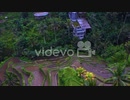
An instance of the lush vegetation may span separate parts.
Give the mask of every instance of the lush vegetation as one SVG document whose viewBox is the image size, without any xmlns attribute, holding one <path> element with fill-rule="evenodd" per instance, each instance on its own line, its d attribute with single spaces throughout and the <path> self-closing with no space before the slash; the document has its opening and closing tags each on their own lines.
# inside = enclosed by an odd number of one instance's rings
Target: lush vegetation
<svg viewBox="0 0 130 100">
<path fill-rule="evenodd" d="M 82 68 L 84 67 L 78 67 L 75 71 L 75 69 L 70 67 L 66 67 L 62 69 L 61 69 L 58 74 L 59 78 L 59 85 L 62 86 L 96 86 L 96 80 L 94 78 L 94 74 L 90 72 L 88 72 L 84 69 Z"/>
<path fill-rule="evenodd" d="M 77 42 L 80 40 L 76 37 L 73 37 L 72 33 L 73 29 L 71 25 L 70 20 L 68 17 L 68 12 L 50 12 L 49 16 L 43 19 L 38 20 L 33 17 L 33 12 L 4 12 L 0 14 L 0 69 L 4 63 L 11 57 L 18 57 L 22 60 L 26 61 L 30 61 L 37 58 L 35 50 L 40 50 L 44 47 L 45 50 L 50 49 L 50 48 L 63 50 L 68 49 L 72 49 L 76 52 L 77 46 Z M 126 85 L 125 81 L 129 79 L 128 75 L 124 74 L 123 72 L 126 67 L 130 67 L 130 12 L 87 12 L 85 16 L 93 29 L 85 35 L 84 41 L 90 41 L 92 44 L 92 49 L 96 51 L 96 56 L 104 61 L 107 65 L 110 72 L 112 72 L 113 76 L 109 81 L 114 82 L 114 85 Z M 65 67 L 58 72 L 59 78 L 59 85 L 64 86 L 82 86 L 80 85 L 87 86 L 94 86 L 96 85 L 94 73 L 89 72 L 82 68 L 74 69 L 69 67 Z M 19 81 L 16 76 L 10 72 L 7 72 L 6 76 L 6 80 L 4 84 L 8 85 L 19 84 Z M 27 72 L 24 68 L 23 70 L 29 77 L 29 84 L 31 84 L 33 77 L 32 73 Z M 115 71 L 113 71 L 113 68 L 118 69 Z M 39 55 L 42 56 L 42 53 Z"/>
<path fill-rule="evenodd" d="M 117 68 L 113 70 L 114 69 L 108 68 L 106 69 L 109 70 L 111 72 L 113 76 L 105 80 L 105 82 L 112 82 L 113 84 L 113 86 L 130 86 L 130 73 L 129 72 L 125 73 L 125 67 L 123 66 L 118 66 Z"/>
<path fill-rule="evenodd" d="M 6 79 L 2 84 L 2 86 L 21 86 L 20 83 L 20 81 L 17 75 L 11 72 L 6 72 Z"/>
<path fill-rule="evenodd" d="M 67 12 L 59 12 L 61 13 L 56 12 L 52 12 L 49 17 L 48 17 L 43 20 L 35 20 L 32 12 L 7 12 L 0 16 L 0 20 L 5 20 L 5 22 L 0 24 L 0 60 L 3 60 L 8 57 L 13 56 L 17 56 L 21 57 L 26 56 L 24 57 L 32 58 L 36 56 L 34 51 L 35 49 L 39 50 L 43 47 L 45 48 L 43 49 L 48 49 L 50 47 L 63 49 L 67 48 L 71 48 L 76 49 L 76 44 L 78 40 L 78 39 L 73 37 L 72 34 L 72 29 L 69 18 L 68 17 Z M 129 30 L 130 25 L 129 23 L 130 21 L 128 15 L 130 14 L 127 12 L 118 12 L 120 13 L 114 12 L 96 12 L 98 13 L 93 12 L 89 12 L 85 15 L 92 27 L 92 31 L 91 32 L 86 34 L 86 39 L 85 37 L 83 41 L 89 40 L 94 45 L 92 46 L 100 56 L 106 58 L 104 57 L 110 58 L 106 55 L 111 51 L 108 50 L 113 48 L 113 49 L 117 48 L 118 49 L 120 45 L 123 46 L 128 40 L 127 35 L 129 34 L 130 28 Z M 3 18 L 7 15 L 7 19 Z M 129 54 L 128 50 L 126 53 Z M 123 52 L 125 51 L 120 51 Z"/>
</svg>

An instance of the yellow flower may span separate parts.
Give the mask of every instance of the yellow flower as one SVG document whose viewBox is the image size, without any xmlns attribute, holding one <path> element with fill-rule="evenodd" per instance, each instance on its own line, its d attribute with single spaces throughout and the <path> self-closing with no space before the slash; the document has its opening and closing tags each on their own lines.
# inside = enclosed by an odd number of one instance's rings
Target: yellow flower
<svg viewBox="0 0 130 100">
<path fill-rule="evenodd" d="M 88 74 L 93 75 L 93 73 L 91 72 Z"/>
<path fill-rule="evenodd" d="M 88 80 L 88 78 L 85 78 L 85 80 Z"/>
<path fill-rule="evenodd" d="M 94 80 L 94 78 L 91 79 Z"/>
</svg>

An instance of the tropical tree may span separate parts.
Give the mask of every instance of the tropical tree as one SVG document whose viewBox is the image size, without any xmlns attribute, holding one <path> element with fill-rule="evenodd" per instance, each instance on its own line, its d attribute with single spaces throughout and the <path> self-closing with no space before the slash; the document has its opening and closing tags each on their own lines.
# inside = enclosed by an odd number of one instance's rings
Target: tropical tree
<svg viewBox="0 0 130 100">
<path fill-rule="evenodd" d="M 20 82 L 17 76 L 18 75 L 13 74 L 15 73 L 10 72 L 6 72 L 6 77 L 5 75 L 6 79 L 2 84 L 2 86 L 20 86 Z"/>
<path fill-rule="evenodd" d="M 130 85 L 130 73 L 129 72 L 125 73 L 125 67 L 123 66 L 118 66 L 115 70 L 111 68 L 107 68 L 107 69 L 112 75 L 113 76 L 105 80 L 105 83 L 110 82 L 114 83 L 113 84 L 113 86 L 126 86 Z"/>
</svg>

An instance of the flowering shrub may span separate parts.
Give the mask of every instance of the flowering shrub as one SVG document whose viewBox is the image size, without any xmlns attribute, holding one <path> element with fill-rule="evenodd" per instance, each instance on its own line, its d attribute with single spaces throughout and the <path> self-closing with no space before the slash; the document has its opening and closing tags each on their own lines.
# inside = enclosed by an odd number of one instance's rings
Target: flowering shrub
<svg viewBox="0 0 130 100">
<path fill-rule="evenodd" d="M 86 70 L 82 67 L 78 67 L 76 70 L 78 74 L 78 76 L 82 76 L 85 71 L 86 73 Z"/>
<path fill-rule="evenodd" d="M 84 86 L 96 86 L 96 84 L 95 75 L 91 72 L 86 71 L 83 67 L 78 67 L 76 70 L 78 74 L 78 76 L 84 79 Z"/>
<path fill-rule="evenodd" d="M 58 75 L 59 81 L 58 82 L 59 86 L 95 86 L 96 84 L 95 75 L 92 73 L 87 71 L 82 67 L 75 68 L 77 69 L 75 70 L 74 68 L 70 67 L 66 67 L 64 68 L 59 70 Z"/>
</svg>

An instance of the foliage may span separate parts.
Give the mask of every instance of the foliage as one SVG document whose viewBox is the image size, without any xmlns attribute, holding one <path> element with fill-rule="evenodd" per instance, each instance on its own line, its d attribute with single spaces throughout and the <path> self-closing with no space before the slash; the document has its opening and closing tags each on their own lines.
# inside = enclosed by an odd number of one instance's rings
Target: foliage
<svg viewBox="0 0 130 100">
<path fill-rule="evenodd" d="M 89 12 L 91 13 L 87 13 L 86 17 L 88 20 L 92 28 L 92 31 L 86 35 L 86 40 L 87 40 L 91 41 L 92 45 L 92 47 L 93 47 L 95 51 L 96 49 L 97 54 L 102 55 L 104 53 L 108 46 L 112 44 L 113 45 L 119 45 L 126 42 L 128 40 L 127 35 L 128 32 L 129 34 L 129 27 L 127 22 L 129 17 L 126 18 L 126 17 L 128 13 L 126 12 L 105 12 L 107 13 L 101 12 L 96 13 L 94 12 Z"/>
<path fill-rule="evenodd" d="M 130 41 L 129 41 L 125 43 L 125 49 L 127 53 L 127 60 L 130 64 L 129 60 L 130 50 Z"/>
<path fill-rule="evenodd" d="M 62 86 L 96 86 L 96 81 L 94 77 L 95 77 L 93 73 L 89 72 L 87 72 L 84 68 L 80 67 L 79 66 L 76 70 L 70 67 L 66 67 L 62 69 L 58 72 L 59 80 L 59 85 Z"/>
<path fill-rule="evenodd" d="M 13 71 L 17 74 L 20 79 L 21 83 L 22 81 L 22 86 L 25 86 L 25 82 L 23 74 L 14 67 L 12 67 Z"/>
<path fill-rule="evenodd" d="M 17 75 L 11 72 L 7 71 L 6 73 L 6 77 L 5 75 L 6 79 L 2 84 L 2 86 L 20 86 L 20 81 L 17 76 Z"/>
<path fill-rule="evenodd" d="M 125 73 L 125 67 L 123 66 L 117 66 L 115 70 L 111 69 L 112 68 L 107 68 L 108 71 L 111 72 L 112 75 L 113 76 L 105 80 L 106 84 L 108 82 L 112 82 L 113 84 L 113 86 L 128 86 L 130 83 L 130 73 Z"/>
<path fill-rule="evenodd" d="M 83 67 L 78 67 L 76 70 L 78 74 L 78 76 L 82 76 L 86 71 Z"/>
<path fill-rule="evenodd" d="M 6 58 L 11 56 L 14 51 L 15 41 L 14 37 L 15 39 L 15 35 L 9 31 L 1 34 L 0 35 L 0 57 L 1 55 L 0 60 L 5 60 L 5 56 Z M 9 51 L 10 51 L 10 52 L 9 53 Z"/>
<path fill-rule="evenodd" d="M 27 75 L 29 76 L 28 81 L 30 87 L 32 85 L 32 81 L 34 78 L 34 76 L 32 72 L 28 71 L 23 67 L 22 66 L 22 71 Z"/>
<path fill-rule="evenodd" d="M 59 46 L 63 49 L 65 48 L 72 49 L 76 50 L 77 46 L 77 42 L 80 41 L 75 37 L 73 37 L 72 33 L 73 29 L 70 23 L 67 12 L 50 12 L 50 16 L 44 19 L 40 20 L 38 20 L 34 19 L 33 12 L 7 12 L 3 14 L 5 15 L 1 17 L 3 20 L 4 16 L 9 16 L 8 17 L 4 23 L 0 24 L 0 53 L 2 56 L 1 58 L 0 56 L 0 60 L 4 60 L 4 57 L 17 56 L 19 57 L 24 56 L 28 57 L 30 59 L 35 58 L 36 56 L 34 49 L 41 49 L 43 46 L 46 50 L 47 49 L 52 46 L 54 48 L 58 47 Z M 111 44 L 115 45 L 120 44 L 126 42 L 126 33 L 128 33 L 129 23 L 127 23 L 128 17 L 127 18 L 127 19 L 124 24 L 125 15 L 126 17 L 127 12 L 88 12 L 85 16 L 92 27 L 92 30 L 89 34 L 87 31 L 86 37 L 83 41 L 88 40 L 92 43 L 92 47 L 95 51 L 96 49 L 97 54 L 101 55 L 105 53 L 107 47 Z M 122 23 L 124 27 L 122 29 Z M 123 31 L 125 32 L 124 34 Z M 10 52 L 7 51 L 9 50 Z"/>
<path fill-rule="evenodd" d="M 0 69 L 7 61 L 11 58 L 8 58 L 4 60 L 5 61 L 0 62 Z"/>
<path fill-rule="evenodd" d="M 117 66 L 119 65 L 117 64 L 122 65 L 129 66 L 129 61 L 127 55 L 128 57 L 128 54 L 125 49 L 124 44 L 119 45 L 115 46 L 111 44 L 111 45 L 106 48 L 104 53 L 101 55 L 108 64 L 109 67 L 112 67 L 116 65 Z"/>
<path fill-rule="evenodd" d="M 19 57 L 23 60 L 25 61 L 29 61 L 37 57 L 35 51 L 35 49 L 40 50 L 43 46 L 45 50 L 46 50 L 50 48 L 50 47 L 62 50 L 69 49 L 77 50 L 77 42 L 80 40 L 76 37 L 73 37 L 72 33 L 73 29 L 70 23 L 71 22 L 69 18 L 68 17 L 68 13 L 66 12 L 50 12 L 49 11 L 50 15 L 44 19 L 36 20 L 33 15 L 33 12 L 6 12 L 0 16 L 0 20 L 4 20 L 4 22 L 0 24 L 0 60 L 1 64 L 0 65 L 4 63 L 1 61 L 3 61 L 10 57 Z M 130 13 L 128 12 L 88 12 L 85 16 L 87 20 L 90 24 L 92 28 L 92 32 L 87 32 L 83 41 L 90 41 L 92 44 L 92 49 L 96 50 L 96 54 L 102 57 L 108 64 L 108 66 L 130 66 L 130 55 L 129 57 L 130 51 L 130 42 L 128 37 L 130 29 L 130 23 L 129 25 L 130 19 L 130 17 L 126 16 Z M 64 78 L 60 81 L 62 85 L 79 85 L 81 84 L 83 80 L 75 75 L 71 74 L 75 77 L 74 79 L 64 79 Z M 68 71 L 63 71 L 65 75 L 65 73 L 74 73 L 76 72 L 74 71 L 70 72 L 66 69 Z M 82 68 L 75 73 L 81 73 L 83 70 Z M 63 75 L 63 77 L 69 77 L 69 76 Z M 66 80 L 69 83 L 65 82 L 62 82 Z M 5 19 L 5 16 L 7 16 L 7 19 Z M 70 76 L 70 78 L 72 78 L 71 75 Z"/>
<path fill-rule="evenodd" d="M 82 85 L 87 86 L 96 86 L 96 84 L 95 75 L 91 72 L 86 71 L 83 67 L 78 67 L 76 70 L 78 74 L 78 76 L 79 76 L 84 79 L 84 84 Z"/>
<path fill-rule="evenodd" d="M 76 72 L 73 68 L 69 67 L 66 67 L 62 69 L 58 72 L 58 78 L 59 76 L 58 80 L 59 78 L 59 85 L 62 86 L 80 86 L 82 84 L 83 80 L 78 77 Z"/>
<path fill-rule="evenodd" d="M 20 57 L 20 60 L 27 62 L 28 62 L 32 61 L 28 58 L 23 56 L 24 57 Z"/>
<path fill-rule="evenodd" d="M 53 13 L 51 11 L 51 17 L 49 17 L 46 19 L 38 21 L 39 20 L 35 20 L 32 12 L 12 12 L 4 14 L 8 16 L 8 18 L 5 23 L 1 24 L 0 27 L 1 25 L 0 31 L 1 29 L 0 38 L 0 53 L 2 57 L 0 57 L 0 60 L 4 60 L 4 57 L 16 56 L 20 57 L 24 56 L 32 59 L 32 58 L 36 57 L 36 55 L 34 51 L 36 49 L 40 49 L 43 47 L 46 49 L 50 48 L 48 47 L 52 47 L 54 48 L 58 46 L 62 46 L 62 48 L 68 47 L 72 47 L 72 48 L 74 47 L 70 44 L 72 39 L 72 35 L 70 32 L 70 28 L 69 21 L 65 19 L 67 18 L 67 17 L 65 12 L 57 13 L 59 12 Z M 64 20 L 62 19 L 65 18 Z M 10 52 L 7 51 L 9 50 Z M 60 17 L 57 17 L 58 16 Z M 65 38 L 67 39 L 64 39 Z"/>
</svg>

